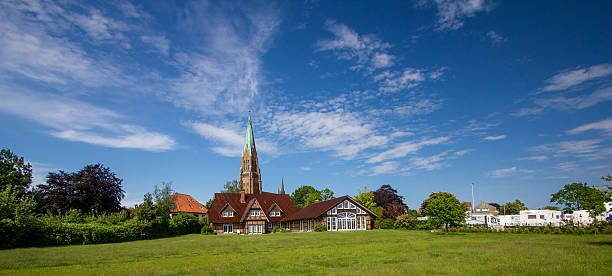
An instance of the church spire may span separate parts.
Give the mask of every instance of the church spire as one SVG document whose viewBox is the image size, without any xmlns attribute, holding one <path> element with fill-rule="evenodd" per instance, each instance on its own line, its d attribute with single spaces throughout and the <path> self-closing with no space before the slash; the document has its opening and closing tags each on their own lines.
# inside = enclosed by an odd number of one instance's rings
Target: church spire
<svg viewBox="0 0 612 276">
<path fill-rule="evenodd" d="M 247 150 L 252 155 L 254 150 L 256 150 L 255 148 L 255 144 L 253 131 L 250 113 L 250 110 L 249 112 L 248 121 L 246 133 L 245 138 L 245 146 L 244 144 L 243 152 Z"/>
<path fill-rule="evenodd" d="M 262 191 L 261 181 L 260 170 L 258 166 L 258 161 L 257 152 L 255 146 L 251 117 L 249 112 L 247 127 L 245 138 L 245 144 L 243 149 L 242 160 L 239 179 L 240 179 L 240 185 L 245 193 L 250 194 L 260 194 Z"/>
<path fill-rule="evenodd" d="M 281 188 L 279 194 L 285 194 L 284 185 L 284 179 L 282 176 L 281 183 Z"/>
</svg>

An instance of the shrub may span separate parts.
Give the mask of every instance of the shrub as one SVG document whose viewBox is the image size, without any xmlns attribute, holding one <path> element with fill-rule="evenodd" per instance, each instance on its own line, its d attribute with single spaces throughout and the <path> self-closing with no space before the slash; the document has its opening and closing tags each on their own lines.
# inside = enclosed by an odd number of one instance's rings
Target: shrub
<svg viewBox="0 0 612 276">
<path fill-rule="evenodd" d="M 204 224 L 201 229 L 201 234 L 208 235 L 215 235 L 216 233 L 213 229 L 209 224 Z"/>
<path fill-rule="evenodd" d="M 272 233 L 283 233 L 290 232 L 292 231 L 278 226 L 276 226 L 272 229 Z"/>
<path fill-rule="evenodd" d="M 562 234 L 563 233 L 561 229 L 560 228 L 556 228 L 553 230 L 553 234 Z"/>
<path fill-rule="evenodd" d="M 392 219 L 387 218 L 383 218 L 378 224 L 378 228 L 381 229 L 393 229 L 394 227 L 395 221 Z"/>
<path fill-rule="evenodd" d="M 586 229 L 582 227 L 579 227 L 575 232 L 576 234 L 583 235 L 587 233 Z"/>
<path fill-rule="evenodd" d="M 533 233 L 540 233 L 541 232 L 539 227 L 535 227 L 531 230 L 533 230 Z"/>
<path fill-rule="evenodd" d="M 542 232 L 545 234 L 549 234 L 552 233 L 552 229 L 551 231 L 550 227 L 545 227 Z"/>
<path fill-rule="evenodd" d="M 180 235 L 184 234 L 197 233 L 201 230 L 201 226 L 197 217 L 191 214 L 185 213 L 180 213 L 172 217 L 169 223 L 170 232 L 175 235 Z"/>
<path fill-rule="evenodd" d="M 397 217 L 394 224 L 394 227 L 398 229 L 402 228 L 403 229 L 412 229 L 416 226 L 418 221 L 416 215 L 411 213 L 406 213 L 408 214 L 403 214 Z"/>
<path fill-rule="evenodd" d="M 314 230 L 316 232 L 322 232 L 327 231 L 327 228 L 325 224 L 319 222 L 315 225 Z"/>
</svg>

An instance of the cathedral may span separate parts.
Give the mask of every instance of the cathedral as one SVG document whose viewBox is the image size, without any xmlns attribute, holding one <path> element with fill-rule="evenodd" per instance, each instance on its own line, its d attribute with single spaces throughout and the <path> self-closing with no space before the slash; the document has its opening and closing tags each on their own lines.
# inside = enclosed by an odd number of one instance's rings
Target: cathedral
<svg viewBox="0 0 612 276">
<path fill-rule="evenodd" d="M 240 193 L 215 193 L 213 202 L 208 211 L 208 221 L 218 234 L 259 234 L 270 233 L 274 227 L 284 228 L 295 232 L 309 232 L 314 231 L 314 226 L 319 223 L 326 225 L 328 231 L 365 230 L 371 229 L 375 214 L 357 202 L 349 196 L 344 196 L 325 201 L 314 203 L 302 209 L 295 205 L 288 194 L 285 194 L 283 179 L 277 193 L 263 192 L 262 183 L 251 117 L 249 113 L 239 175 Z"/>
</svg>

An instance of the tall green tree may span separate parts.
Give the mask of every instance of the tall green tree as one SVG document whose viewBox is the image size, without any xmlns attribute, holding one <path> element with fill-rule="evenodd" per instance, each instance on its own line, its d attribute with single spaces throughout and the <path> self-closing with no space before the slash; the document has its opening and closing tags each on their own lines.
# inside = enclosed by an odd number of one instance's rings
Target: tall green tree
<svg viewBox="0 0 612 276">
<path fill-rule="evenodd" d="M 15 196 L 19 198 L 26 194 L 32 181 L 32 171 L 30 163 L 24 163 L 24 158 L 16 155 L 8 149 L 2 149 L 0 152 L 0 191 L 3 191 L 7 187 L 16 192 Z"/>
<path fill-rule="evenodd" d="M 321 196 L 320 191 L 311 186 L 305 185 L 298 187 L 291 195 L 291 199 L 298 207 L 302 208 L 312 203 L 316 200 L 320 200 Z"/>
<path fill-rule="evenodd" d="M 242 187 L 239 184 L 237 180 L 232 180 L 230 181 L 226 181 L 226 182 L 221 193 L 239 193 L 243 191 Z"/>
<path fill-rule="evenodd" d="M 373 212 L 378 216 L 377 220 L 379 220 L 383 218 L 382 209 L 382 207 L 378 206 L 374 201 L 374 192 L 370 190 L 366 187 L 364 186 L 362 189 L 358 189 L 357 193 L 354 197 L 355 201 L 356 201 L 368 209 Z"/>
<path fill-rule="evenodd" d="M 586 183 L 573 183 L 564 185 L 564 188 L 551 195 L 550 203 L 555 203 L 564 206 L 564 211 L 588 210 L 592 218 L 605 211 L 604 203 L 610 201 L 610 194 L 607 193 L 588 186 Z"/>
<path fill-rule="evenodd" d="M 527 210 L 528 208 L 519 200 L 517 199 L 513 202 L 508 202 L 500 206 L 500 215 L 519 215 L 521 210 Z"/>
<path fill-rule="evenodd" d="M 326 188 L 320 191 L 322 196 L 321 197 L 323 201 L 329 200 L 333 198 L 334 198 L 334 192 L 329 189 L 330 188 Z"/>
<path fill-rule="evenodd" d="M 466 214 L 465 207 L 453 194 L 446 192 L 440 192 L 436 193 L 432 193 L 421 205 L 421 210 L 424 215 L 429 217 L 429 220 L 436 226 L 443 226 L 447 232 L 449 227 L 450 226 L 462 225 L 465 221 Z"/>
</svg>

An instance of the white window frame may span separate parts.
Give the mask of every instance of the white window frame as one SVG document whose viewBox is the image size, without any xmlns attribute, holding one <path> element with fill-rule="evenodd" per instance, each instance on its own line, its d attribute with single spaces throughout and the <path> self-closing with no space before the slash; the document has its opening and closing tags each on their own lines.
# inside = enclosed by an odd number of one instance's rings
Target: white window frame
<svg viewBox="0 0 612 276">
<path fill-rule="evenodd" d="M 233 233 L 233 224 L 229 223 L 231 224 L 223 224 L 223 232 L 224 234 L 228 234 Z"/>
<path fill-rule="evenodd" d="M 274 211 L 270 212 L 270 215 L 273 217 L 280 217 L 280 211 Z"/>
<path fill-rule="evenodd" d="M 235 216 L 232 214 L 235 212 L 231 211 L 224 211 L 222 214 L 223 217 L 231 217 Z"/>
</svg>

